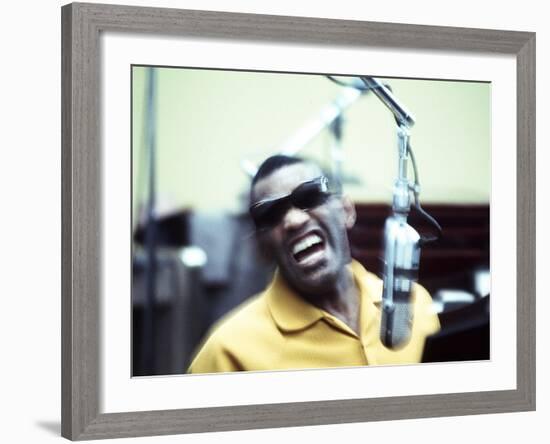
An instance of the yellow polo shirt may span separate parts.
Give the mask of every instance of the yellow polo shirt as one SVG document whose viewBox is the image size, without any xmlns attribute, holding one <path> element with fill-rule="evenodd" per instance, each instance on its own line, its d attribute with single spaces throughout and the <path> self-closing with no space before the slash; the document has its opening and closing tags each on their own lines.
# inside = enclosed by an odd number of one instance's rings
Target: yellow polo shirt
<svg viewBox="0 0 550 444">
<path fill-rule="evenodd" d="M 400 349 L 393 350 L 385 347 L 380 340 L 382 281 L 373 274 L 367 271 L 357 261 L 352 261 L 351 267 L 360 295 L 359 335 L 339 319 L 327 312 L 308 303 L 294 292 L 277 272 L 268 288 L 262 293 L 252 298 L 218 321 L 195 357 L 188 371 L 194 373 L 341 367 L 390 364 L 420 363 L 426 337 L 438 331 L 440 327 L 437 315 L 433 310 L 431 297 L 423 287 L 415 284 L 412 296 L 413 308 L 413 323 L 410 341 Z"/>
</svg>

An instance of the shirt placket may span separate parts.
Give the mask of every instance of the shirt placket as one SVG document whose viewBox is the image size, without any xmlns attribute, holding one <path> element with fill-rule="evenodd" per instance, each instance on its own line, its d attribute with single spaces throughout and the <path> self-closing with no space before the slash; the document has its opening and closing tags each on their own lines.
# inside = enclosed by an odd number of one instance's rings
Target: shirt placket
<svg viewBox="0 0 550 444">
<path fill-rule="evenodd" d="M 353 338 L 356 342 L 361 351 L 361 355 L 363 358 L 365 365 L 368 365 L 368 359 L 366 353 L 366 348 L 363 342 L 361 337 L 355 332 L 345 323 L 331 314 L 324 312 L 323 314 L 323 318 L 328 324 L 341 333 Z M 361 320 L 360 322 L 360 332 L 361 330 Z"/>
</svg>

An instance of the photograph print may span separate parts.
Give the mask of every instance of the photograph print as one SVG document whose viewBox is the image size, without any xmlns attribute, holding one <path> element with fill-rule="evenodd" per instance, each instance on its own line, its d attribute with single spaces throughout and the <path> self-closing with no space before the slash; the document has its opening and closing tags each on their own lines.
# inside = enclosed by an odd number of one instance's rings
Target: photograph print
<svg viewBox="0 0 550 444">
<path fill-rule="evenodd" d="M 350 75 L 247 71 L 135 65 L 131 67 L 132 119 L 132 283 L 131 300 L 132 376 L 178 375 L 246 371 L 277 371 L 490 360 L 491 82 L 393 78 L 380 73 Z"/>
</svg>

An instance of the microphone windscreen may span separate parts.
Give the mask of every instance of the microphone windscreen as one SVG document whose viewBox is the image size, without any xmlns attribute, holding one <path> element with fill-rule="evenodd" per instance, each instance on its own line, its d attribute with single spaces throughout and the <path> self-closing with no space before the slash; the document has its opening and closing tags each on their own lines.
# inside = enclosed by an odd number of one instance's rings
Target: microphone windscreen
<svg viewBox="0 0 550 444">
<path fill-rule="evenodd" d="M 412 318 L 411 304 L 407 302 L 395 302 L 393 305 L 393 309 L 390 314 L 383 310 L 381 320 L 381 336 L 382 341 L 386 347 L 394 349 L 406 345 L 411 336 Z"/>
</svg>

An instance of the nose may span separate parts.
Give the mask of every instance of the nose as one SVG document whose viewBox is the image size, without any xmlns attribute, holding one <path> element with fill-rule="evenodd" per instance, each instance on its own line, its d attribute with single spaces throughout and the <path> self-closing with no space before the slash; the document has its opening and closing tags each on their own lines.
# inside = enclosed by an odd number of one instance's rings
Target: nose
<svg viewBox="0 0 550 444">
<path fill-rule="evenodd" d="M 283 219 L 283 228 L 286 230 L 295 230 L 300 228 L 308 222 L 310 217 L 307 211 L 297 208 L 291 207 L 286 213 Z"/>
</svg>

